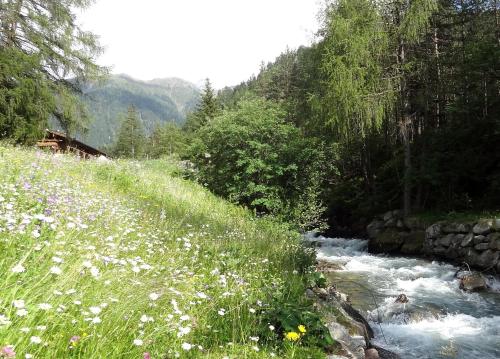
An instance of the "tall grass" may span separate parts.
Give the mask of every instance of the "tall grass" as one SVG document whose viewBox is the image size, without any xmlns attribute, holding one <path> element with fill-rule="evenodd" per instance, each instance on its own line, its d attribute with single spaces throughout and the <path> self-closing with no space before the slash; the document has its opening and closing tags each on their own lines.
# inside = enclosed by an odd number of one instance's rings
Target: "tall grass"
<svg viewBox="0 0 500 359">
<path fill-rule="evenodd" d="M 83 161 L 70 156 L 52 155 L 0 145 L 0 357 L 16 354 L 16 358 L 213 358 L 324 357 L 321 349 L 285 342 L 279 323 L 270 322 L 266 314 L 277 306 L 276 298 L 286 301 L 300 301 L 303 296 L 303 267 L 307 259 L 300 246 L 298 235 L 273 222 L 255 219 L 248 211 L 217 198 L 198 185 L 178 177 L 176 164 L 165 161 L 136 162 L 122 161 L 115 162 Z"/>
</svg>

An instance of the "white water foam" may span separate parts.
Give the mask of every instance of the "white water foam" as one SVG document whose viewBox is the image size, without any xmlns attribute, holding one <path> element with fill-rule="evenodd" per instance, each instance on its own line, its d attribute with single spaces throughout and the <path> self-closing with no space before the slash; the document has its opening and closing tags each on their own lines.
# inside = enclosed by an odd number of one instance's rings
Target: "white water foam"
<svg viewBox="0 0 500 359">
<path fill-rule="evenodd" d="M 372 305 L 368 310 L 368 319 L 375 321 L 372 326 L 376 333 L 375 343 L 399 353 L 404 358 L 432 359 L 445 357 L 451 353 L 457 358 L 470 359 L 500 359 L 500 281 L 493 277 L 486 279 L 491 289 L 489 293 L 466 293 L 459 289 L 459 281 L 454 277 L 458 268 L 449 264 L 412 258 L 372 255 L 366 252 L 367 241 L 356 239 L 327 238 L 311 236 L 308 240 L 317 242 L 321 245 L 316 252 L 319 259 L 341 264 L 344 268 L 335 274 L 341 284 L 344 273 L 348 282 L 356 281 L 375 292 L 378 299 L 379 309 Z M 402 293 L 406 294 L 410 301 L 404 305 L 395 302 L 396 296 Z M 379 325 L 383 328 L 383 333 L 379 330 Z M 385 334 L 387 344 L 383 339 Z M 366 292 L 367 297 L 372 294 Z"/>
</svg>

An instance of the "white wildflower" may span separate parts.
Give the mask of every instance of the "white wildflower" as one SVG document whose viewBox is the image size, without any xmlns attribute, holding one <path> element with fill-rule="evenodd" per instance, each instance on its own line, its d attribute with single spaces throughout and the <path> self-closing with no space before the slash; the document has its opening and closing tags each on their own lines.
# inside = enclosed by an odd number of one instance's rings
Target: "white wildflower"
<svg viewBox="0 0 500 359">
<path fill-rule="evenodd" d="M 149 294 L 149 296 L 150 300 L 155 301 L 160 297 L 160 295 L 156 293 L 153 293 Z"/>
<path fill-rule="evenodd" d="M 25 307 L 25 301 L 21 299 L 19 300 L 14 300 L 13 302 L 13 306 L 16 308 L 20 309 Z"/>
<path fill-rule="evenodd" d="M 62 263 L 65 261 L 62 258 L 55 256 L 53 258 L 52 256 L 52 261 L 56 263 Z"/>
<path fill-rule="evenodd" d="M 50 310 L 52 307 L 52 305 L 48 303 L 40 303 L 38 306 L 39 309 L 42 310 Z"/>
<path fill-rule="evenodd" d="M 57 266 L 52 266 L 50 269 L 50 273 L 53 274 L 58 275 L 62 274 L 62 269 Z"/>
<path fill-rule="evenodd" d="M 101 308 L 99 307 L 92 306 L 94 307 L 90 307 L 89 309 L 91 313 L 97 315 L 101 313 Z"/>
<path fill-rule="evenodd" d="M 31 336 L 30 341 L 31 343 L 35 344 L 39 344 L 43 341 L 42 340 L 40 337 L 36 336 Z"/>
<path fill-rule="evenodd" d="M 142 346 L 143 344 L 143 340 L 139 339 L 134 339 L 133 344 L 137 346 Z"/>
<path fill-rule="evenodd" d="M 22 264 L 18 264 L 16 265 L 10 270 L 14 273 L 21 273 L 25 272 L 26 269 L 25 268 Z"/>
</svg>

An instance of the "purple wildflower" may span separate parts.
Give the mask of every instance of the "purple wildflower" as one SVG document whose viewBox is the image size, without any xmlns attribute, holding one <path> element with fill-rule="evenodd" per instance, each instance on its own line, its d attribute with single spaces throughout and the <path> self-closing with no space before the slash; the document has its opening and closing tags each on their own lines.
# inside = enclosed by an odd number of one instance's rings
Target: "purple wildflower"
<svg viewBox="0 0 500 359">
<path fill-rule="evenodd" d="M 14 351 L 12 346 L 8 345 L 1 348 L 0 349 L 0 357 L 3 358 L 13 358 L 17 355 L 16 354 Z"/>
</svg>

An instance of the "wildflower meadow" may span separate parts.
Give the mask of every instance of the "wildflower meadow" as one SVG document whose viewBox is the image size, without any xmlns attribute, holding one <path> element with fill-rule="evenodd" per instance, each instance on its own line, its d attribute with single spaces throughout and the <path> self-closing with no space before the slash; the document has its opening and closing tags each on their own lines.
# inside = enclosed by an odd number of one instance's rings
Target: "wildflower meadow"
<svg viewBox="0 0 500 359">
<path fill-rule="evenodd" d="M 304 277 L 313 260 L 311 255 L 300 246 L 298 234 L 268 220 L 255 218 L 249 211 L 227 203 L 211 194 L 201 186 L 181 178 L 180 171 L 174 161 L 84 161 L 69 155 L 57 155 L 0 145 L 0 358 L 264 358 L 275 357 L 324 358 L 321 342 L 322 328 L 312 306 L 304 297 Z"/>
</svg>

